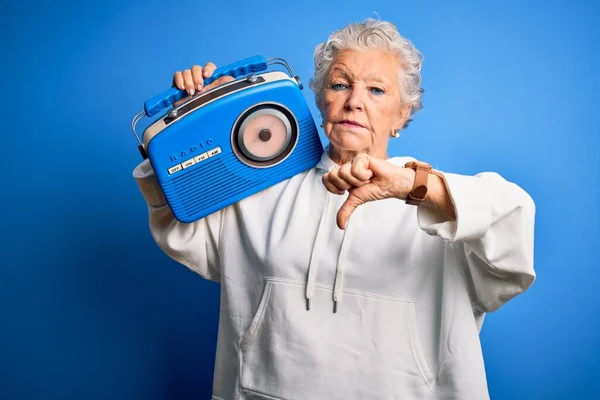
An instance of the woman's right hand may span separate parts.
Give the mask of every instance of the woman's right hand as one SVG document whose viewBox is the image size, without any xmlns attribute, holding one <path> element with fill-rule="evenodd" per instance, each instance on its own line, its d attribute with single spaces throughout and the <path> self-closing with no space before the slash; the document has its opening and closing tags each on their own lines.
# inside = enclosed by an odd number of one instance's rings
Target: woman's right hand
<svg viewBox="0 0 600 400">
<path fill-rule="evenodd" d="M 204 86 L 204 78 L 211 77 L 217 66 L 211 62 L 207 62 L 205 66 L 195 65 L 190 68 L 183 71 L 178 71 L 173 74 L 173 86 L 178 88 L 180 90 L 184 90 L 191 96 L 197 92 L 201 93 L 221 84 L 234 80 L 234 78 L 230 76 L 224 76 L 218 79 L 206 86 Z"/>
</svg>

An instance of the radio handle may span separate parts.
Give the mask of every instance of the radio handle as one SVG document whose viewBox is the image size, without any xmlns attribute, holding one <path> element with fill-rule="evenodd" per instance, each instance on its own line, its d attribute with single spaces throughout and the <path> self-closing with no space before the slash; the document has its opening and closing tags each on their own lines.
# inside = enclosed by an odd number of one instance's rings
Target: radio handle
<svg viewBox="0 0 600 400">
<path fill-rule="evenodd" d="M 256 55 L 224 66 L 216 69 L 210 77 L 203 79 L 205 86 L 224 76 L 230 76 L 236 78 L 252 73 L 262 71 L 267 69 L 267 60 L 262 56 Z M 169 89 L 151 98 L 144 103 L 144 109 L 147 116 L 150 117 L 156 114 L 165 108 L 169 107 L 174 103 L 189 95 L 185 90 L 179 90 L 176 86 Z"/>
</svg>

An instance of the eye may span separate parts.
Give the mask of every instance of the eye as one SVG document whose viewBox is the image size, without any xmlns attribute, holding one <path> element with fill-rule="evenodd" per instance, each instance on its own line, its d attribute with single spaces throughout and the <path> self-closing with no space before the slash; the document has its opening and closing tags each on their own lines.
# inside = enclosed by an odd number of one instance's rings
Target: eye
<svg viewBox="0 0 600 400">
<path fill-rule="evenodd" d="M 383 89 L 375 87 L 374 87 L 370 89 L 372 93 L 376 94 L 377 95 L 381 95 L 385 93 Z"/>
<path fill-rule="evenodd" d="M 337 91 L 342 90 L 346 88 L 347 88 L 347 86 L 341 83 L 333 83 L 335 84 L 331 84 L 330 88 L 333 90 Z"/>
</svg>

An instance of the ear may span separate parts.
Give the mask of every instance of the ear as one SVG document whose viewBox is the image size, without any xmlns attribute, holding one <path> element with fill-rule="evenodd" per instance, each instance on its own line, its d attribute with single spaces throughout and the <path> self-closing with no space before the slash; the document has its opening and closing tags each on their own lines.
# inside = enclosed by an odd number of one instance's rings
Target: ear
<svg viewBox="0 0 600 400">
<path fill-rule="evenodd" d="M 316 104 L 318 109 L 321 114 L 322 115 L 323 115 L 324 107 L 324 99 L 322 93 L 321 95 L 317 97 L 317 104 Z"/>
<path fill-rule="evenodd" d="M 406 106 L 403 106 L 398 116 L 398 119 L 396 124 L 394 125 L 398 127 L 395 129 L 402 129 L 404 126 L 410 115 L 411 109 L 412 111 L 412 106 L 408 105 L 404 105 Z"/>
</svg>

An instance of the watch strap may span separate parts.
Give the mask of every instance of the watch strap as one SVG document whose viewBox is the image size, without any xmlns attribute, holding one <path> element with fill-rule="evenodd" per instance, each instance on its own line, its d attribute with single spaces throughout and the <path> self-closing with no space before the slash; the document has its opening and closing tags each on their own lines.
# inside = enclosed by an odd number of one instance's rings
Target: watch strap
<svg viewBox="0 0 600 400">
<path fill-rule="evenodd" d="M 406 197 L 406 204 L 419 206 L 425 199 L 428 189 L 427 185 L 429 176 L 432 172 L 432 168 L 430 164 L 424 162 L 412 161 L 405 164 L 405 167 L 415 170 L 415 177 L 412 190 Z"/>
</svg>

